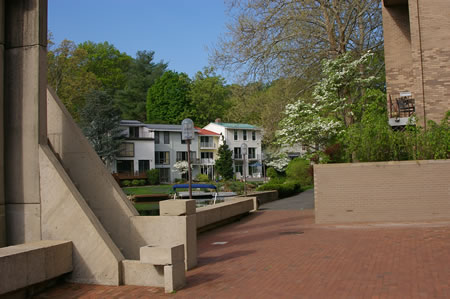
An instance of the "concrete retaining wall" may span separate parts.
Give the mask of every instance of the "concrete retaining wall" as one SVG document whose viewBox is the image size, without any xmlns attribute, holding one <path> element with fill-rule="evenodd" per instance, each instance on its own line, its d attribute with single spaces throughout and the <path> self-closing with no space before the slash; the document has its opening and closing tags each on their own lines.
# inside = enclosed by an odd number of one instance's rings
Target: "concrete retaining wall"
<svg viewBox="0 0 450 299">
<path fill-rule="evenodd" d="M 363 163 L 314 165 L 315 191 L 315 215 L 317 223 L 379 222 L 396 222 L 444 220 L 450 220 L 450 160 L 432 160 L 428 161 L 413 161 L 391 162 Z"/>
<path fill-rule="evenodd" d="M 72 243 L 69 241 L 40 241 L 36 242 L 6 247 L 0 249 L 0 295 L 14 291 L 28 286 L 46 281 L 72 271 Z"/>
<path fill-rule="evenodd" d="M 278 197 L 278 191 L 274 190 L 272 191 L 257 191 L 249 193 L 248 192 L 248 197 L 256 197 L 258 205 L 259 206 L 266 203 L 280 199 Z"/>
<path fill-rule="evenodd" d="M 236 198 L 230 199 L 225 202 L 214 205 L 198 208 L 196 214 L 197 231 L 203 231 L 208 229 L 227 220 L 231 220 L 235 217 L 240 215 L 244 215 L 256 209 L 256 197 L 250 197 L 252 198 L 246 197 L 248 198 Z"/>
</svg>

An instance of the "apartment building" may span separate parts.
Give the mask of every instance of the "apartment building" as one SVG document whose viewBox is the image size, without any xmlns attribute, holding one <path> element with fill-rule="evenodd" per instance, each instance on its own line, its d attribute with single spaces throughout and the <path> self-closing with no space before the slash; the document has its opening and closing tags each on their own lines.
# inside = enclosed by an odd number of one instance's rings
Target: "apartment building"
<svg viewBox="0 0 450 299">
<path fill-rule="evenodd" d="M 155 162 L 154 155 L 155 149 L 154 132 L 141 122 L 133 120 L 124 120 L 119 124 L 122 130 L 122 134 L 125 138 L 124 142 L 120 145 L 120 149 L 115 160 L 112 164 L 112 172 L 119 173 L 137 174 L 144 173 L 150 169 L 155 168 Z"/>
<path fill-rule="evenodd" d="M 220 144 L 220 134 L 205 129 L 197 128 L 196 126 L 196 131 L 198 132 L 199 140 L 198 144 L 199 146 L 199 152 L 200 154 L 199 159 L 193 162 L 200 166 L 200 173 L 205 174 L 211 179 L 215 178 L 214 166 L 216 161 L 218 157 L 218 148 Z"/>
<path fill-rule="evenodd" d="M 120 124 L 125 141 L 120 145 L 120 150 L 112 164 L 112 172 L 132 176 L 145 176 L 146 171 L 154 168 L 159 169 L 161 182 L 173 182 L 177 179 L 187 179 L 187 174 L 182 174 L 176 171 L 173 166 L 177 161 L 188 161 L 186 141 L 181 139 L 181 125 L 159 124 L 147 124 L 134 120 L 123 120 Z M 214 179 L 214 167 L 217 156 L 217 150 L 219 146 L 219 139 L 220 135 L 214 132 L 199 128 L 195 128 L 195 134 L 190 146 L 191 152 L 192 174 L 194 179 L 200 173 L 208 175 L 210 179 Z"/>
<path fill-rule="evenodd" d="M 450 39 L 448 38 L 450 30 L 450 4 L 448 0 L 384 0 L 382 9 L 383 17 L 386 80 L 388 97 L 389 121 L 392 126 L 401 126 L 406 124 L 409 116 L 415 114 L 418 118 L 421 125 L 425 124 L 427 120 L 441 121 L 446 111 L 450 110 Z"/>
<path fill-rule="evenodd" d="M 212 123 L 209 124 L 203 128 L 221 135 L 219 142 L 221 145 L 225 140 L 233 154 L 233 165 L 234 171 L 237 176 L 238 177 L 244 173 L 244 166 L 248 177 L 262 177 L 262 149 L 261 145 L 262 135 L 262 130 L 255 126 L 247 124 L 231 123 L 223 123 L 219 119 Z M 244 142 L 247 146 L 248 150 L 247 151 L 246 162 L 244 165 L 244 160 L 241 151 L 241 146 Z"/>
<path fill-rule="evenodd" d="M 147 128 L 154 132 L 155 139 L 154 137 L 155 146 L 154 150 L 155 168 L 160 169 L 160 178 L 161 182 L 173 182 L 175 179 L 188 178 L 187 174 L 181 174 L 174 169 L 173 165 L 179 161 L 188 161 L 188 154 L 186 141 L 182 139 L 182 129 L 181 125 L 159 124 L 146 124 Z M 193 162 L 197 161 L 199 144 L 198 143 L 199 139 L 197 130 L 196 130 L 190 146 L 192 166 L 192 177 L 194 178 L 201 172 L 198 164 Z"/>
</svg>

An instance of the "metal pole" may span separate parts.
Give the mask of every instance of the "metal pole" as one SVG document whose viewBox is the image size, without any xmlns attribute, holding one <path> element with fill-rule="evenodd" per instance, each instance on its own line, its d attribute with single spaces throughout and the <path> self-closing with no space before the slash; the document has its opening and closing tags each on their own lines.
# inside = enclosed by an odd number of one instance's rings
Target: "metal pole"
<svg viewBox="0 0 450 299">
<path fill-rule="evenodd" d="M 245 198 L 247 195 L 246 180 L 246 175 L 247 171 L 246 166 L 246 154 L 243 155 L 244 161 L 243 160 L 244 164 L 243 166 L 244 171 L 243 171 L 244 173 L 244 194 Z"/>
<path fill-rule="evenodd" d="M 190 148 L 190 144 L 191 140 L 185 140 L 187 141 L 188 159 L 188 170 L 189 188 L 189 199 L 192 199 L 192 180 L 191 165 Z"/>
</svg>

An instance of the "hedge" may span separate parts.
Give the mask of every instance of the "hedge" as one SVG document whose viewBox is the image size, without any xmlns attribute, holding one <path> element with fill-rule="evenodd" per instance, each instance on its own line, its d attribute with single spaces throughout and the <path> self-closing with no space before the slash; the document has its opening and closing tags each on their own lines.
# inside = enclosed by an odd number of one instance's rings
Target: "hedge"
<svg viewBox="0 0 450 299">
<path fill-rule="evenodd" d="M 273 182 L 269 182 L 265 184 L 258 187 L 257 190 L 258 191 L 278 190 L 278 196 L 279 198 L 283 198 L 291 196 L 297 194 L 301 192 L 301 187 L 300 183 L 292 181 L 287 181 L 283 183 Z"/>
</svg>

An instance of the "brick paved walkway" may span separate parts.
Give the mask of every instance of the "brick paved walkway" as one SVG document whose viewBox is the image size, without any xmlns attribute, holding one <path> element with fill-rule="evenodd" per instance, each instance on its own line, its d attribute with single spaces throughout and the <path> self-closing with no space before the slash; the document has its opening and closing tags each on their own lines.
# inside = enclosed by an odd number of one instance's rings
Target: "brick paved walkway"
<svg viewBox="0 0 450 299">
<path fill-rule="evenodd" d="M 187 287 L 175 294 L 165 295 L 163 289 L 127 286 L 114 287 L 66 284 L 54 288 L 39 296 L 39 298 L 148 298 L 166 297 L 199 298 L 450 298 L 450 223 L 438 223 L 421 225 L 341 226 L 319 226 L 313 224 L 313 211 L 300 211 L 260 211 L 234 224 L 200 235 L 199 240 L 199 266 L 187 274 Z M 212 245 L 213 242 L 229 242 L 224 245 Z"/>
</svg>

